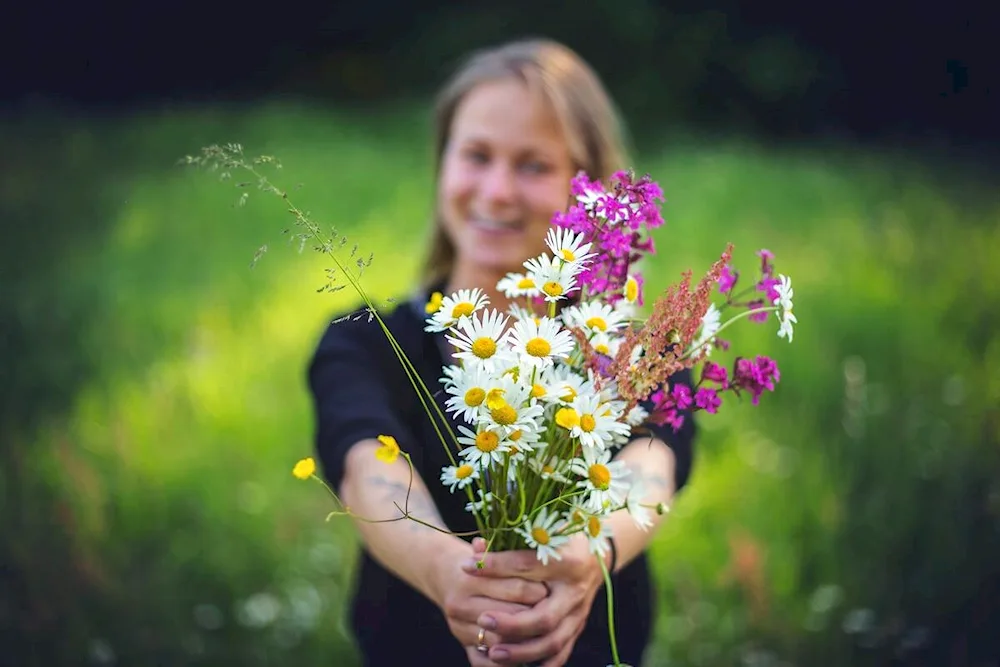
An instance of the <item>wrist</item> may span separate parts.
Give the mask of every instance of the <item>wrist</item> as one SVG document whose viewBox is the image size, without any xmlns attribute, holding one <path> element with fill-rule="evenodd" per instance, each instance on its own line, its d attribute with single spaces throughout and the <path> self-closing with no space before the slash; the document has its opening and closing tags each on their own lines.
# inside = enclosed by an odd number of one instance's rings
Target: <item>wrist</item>
<svg viewBox="0 0 1000 667">
<path fill-rule="evenodd" d="M 430 566 L 427 570 L 427 575 L 423 588 L 423 592 L 438 608 L 443 608 L 448 592 L 454 585 L 456 576 L 462 573 L 461 566 L 463 561 L 472 557 L 472 549 L 469 543 L 458 537 L 439 533 L 440 540 L 435 540 L 431 547 L 428 561 Z"/>
</svg>

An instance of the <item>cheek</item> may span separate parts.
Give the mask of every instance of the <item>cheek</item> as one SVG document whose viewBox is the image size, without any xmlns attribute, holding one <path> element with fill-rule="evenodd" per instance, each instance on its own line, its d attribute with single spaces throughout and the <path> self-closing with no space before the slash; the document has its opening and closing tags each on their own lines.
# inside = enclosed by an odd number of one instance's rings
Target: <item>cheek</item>
<svg viewBox="0 0 1000 667">
<path fill-rule="evenodd" d="M 528 198 L 533 218 L 540 224 L 548 225 L 555 213 L 565 210 L 568 206 L 570 194 L 569 182 L 555 179 L 538 184 L 532 189 Z"/>
</svg>

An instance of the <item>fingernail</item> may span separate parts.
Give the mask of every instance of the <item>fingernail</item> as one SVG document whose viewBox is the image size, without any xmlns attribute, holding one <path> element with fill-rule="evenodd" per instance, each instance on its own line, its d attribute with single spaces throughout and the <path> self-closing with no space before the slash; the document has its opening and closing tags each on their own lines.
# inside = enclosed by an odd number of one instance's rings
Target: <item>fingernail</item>
<svg viewBox="0 0 1000 667">
<path fill-rule="evenodd" d="M 488 616 L 484 616 L 481 620 L 480 625 L 483 629 L 490 630 L 495 630 L 497 626 L 496 620 L 492 617 Z"/>
<path fill-rule="evenodd" d="M 509 659 L 510 655 L 508 651 L 502 648 L 494 648 L 490 653 L 490 658 L 493 660 L 504 660 Z"/>
</svg>

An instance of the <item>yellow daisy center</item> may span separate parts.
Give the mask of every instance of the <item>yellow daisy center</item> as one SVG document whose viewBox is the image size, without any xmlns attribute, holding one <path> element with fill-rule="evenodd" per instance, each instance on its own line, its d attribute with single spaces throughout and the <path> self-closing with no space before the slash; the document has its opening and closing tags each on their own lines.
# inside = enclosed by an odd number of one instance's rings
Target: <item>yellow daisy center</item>
<svg viewBox="0 0 1000 667">
<path fill-rule="evenodd" d="M 537 337 L 527 341 L 525 348 L 528 354 L 535 357 L 545 357 L 549 355 L 551 351 L 551 346 L 549 342 L 543 338 Z"/>
<path fill-rule="evenodd" d="M 483 359 L 487 359 L 493 356 L 496 351 L 496 343 L 492 338 L 486 337 L 480 337 L 473 342 L 471 348 L 472 353 L 477 357 Z"/>
<path fill-rule="evenodd" d="M 539 384 L 533 384 L 530 395 L 535 398 L 539 398 L 543 396 L 547 393 L 545 387 Z"/>
<path fill-rule="evenodd" d="M 560 283 L 553 281 L 548 281 L 542 287 L 542 291 L 547 295 L 551 297 L 556 297 L 561 296 L 564 292 L 564 288 Z"/>
<path fill-rule="evenodd" d="M 542 468 L 542 472 L 546 474 L 552 474 L 555 472 L 554 468 L 550 465 L 543 465 Z"/>
<path fill-rule="evenodd" d="M 587 531 L 592 538 L 597 538 L 601 533 L 601 524 L 599 519 L 595 516 L 591 516 L 588 520 L 587 525 Z"/>
<path fill-rule="evenodd" d="M 568 430 L 571 429 L 579 424 L 579 415 L 573 408 L 561 408 L 556 413 L 555 420 L 558 425 Z"/>
<path fill-rule="evenodd" d="M 580 417 L 580 427 L 584 432 L 589 433 L 593 431 L 596 427 L 596 421 L 593 415 L 589 414 L 585 414 Z"/>
<path fill-rule="evenodd" d="M 473 387 L 466 392 L 464 396 L 464 401 L 468 407 L 476 407 L 481 404 L 486 396 L 485 391 L 481 388 L 477 387 Z"/>
<path fill-rule="evenodd" d="M 567 402 L 571 402 L 577 397 L 577 392 L 571 387 L 567 387 L 566 393 L 561 396 L 561 400 Z"/>
<path fill-rule="evenodd" d="M 608 345 L 601 343 L 598 344 L 593 347 L 597 352 L 605 355 L 609 355 L 610 351 Z"/>
<path fill-rule="evenodd" d="M 572 514 L 571 518 L 571 522 L 575 524 L 584 522 L 585 516 L 581 510 L 577 509 Z"/>
<path fill-rule="evenodd" d="M 473 303 L 468 302 L 460 302 L 453 307 L 451 315 L 453 319 L 457 319 L 463 316 L 468 316 L 472 314 L 475 308 Z"/>
<path fill-rule="evenodd" d="M 603 332 L 607 330 L 607 322 L 603 318 L 598 316 L 595 316 L 588 319 L 584 324 L 589 328 L 599 330 Z"/>
<path fill-rule="evenodd" d="M 634 277 L 628 277 L 625 288 L 625 298 L 630 302 L 635 302 L 638 297 L 638 289 L 639 291 L 638 283 Z"/>
<path fill-rule="evenodd" d="M 489 431 L 484 431 L 477 434 L 475 441 L 475 446 L 481 451 L 485 453 L 489 453 L 495 450 L 499 444 L 499 438 L 496 433 Z"/>
<path fill-rule="evenodd" d="M 534 527 L 531 532 L 533 539 L 540 545 L 545 545 L 549 544 L 550 540 L 550 536 L 547 530 L 542 527 Z"/>
<path fill-rule="evenodd" d="M 535 288 L 535 282 L 530 278 L 522 278 L 517 284 L 517 288 L 522 289 L 531 289 Z"/>
<path fill-rule="evenodd" d="M 490 414 L 494 421 L 501 425 L 509 425 L 514 423 L 517 419 L 517 412 L 513 407 L 505 403 L 500 407 L 491 410 Z"/>
<path fill-rule="evenodd" d="M 517 429 L 511 433 L 508 437 L 510 441 L 516 442 L 520 440 L 524 432 L 520 429 Z"/>
<path fill-rule="evenodd" d="M 486 396 L 486 404 L 488 409 L 492 410 L 500 408 L 507 404 L 503 397 L 505 390 L 497 388 L 489 390 Z"/>
<path fill-rule="evenodd" d="M 610 471 L 604 464 L 596 463 L 590 466 L 588 470 L 588 476 L 589 480 L 594 487 L 599 490 L 606 490 L 610 487 L 611 475 Z"/>
<path fill-rule="evenodd" d="M 560 253 L 563 259 L 569 262 L 573 262 L 576 260 L 576 256 L 570 249 L 564 248 Z"/>
<path fill-rule="evenodd" d="M 473 474 L 473 467 L 468 464 L 463 464 L 456 469 L 455 474 L 456 479 L 465 479 L 469 477 Z"/>
</svg>

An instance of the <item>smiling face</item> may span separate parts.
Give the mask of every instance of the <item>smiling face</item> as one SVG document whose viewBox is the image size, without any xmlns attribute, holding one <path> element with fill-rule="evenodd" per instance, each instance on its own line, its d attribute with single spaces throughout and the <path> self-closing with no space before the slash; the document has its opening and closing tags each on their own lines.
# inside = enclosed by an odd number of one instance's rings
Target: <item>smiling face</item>
<svg viewBox="0 0 1000 667">
<path fill-rule="evenodd" d="M 522 263 L 545 250 L 544 238 L 554 213 L 567 207 L 570 193 L 570 182 L 576 170 L 561 126 L 555 114 L 539 95 L 533 94 L 523 82 L 512 77 L 479 84 L 466 95 L 456 109 L 442 159 L 438 196 L 442 224 L 457 250 L 453 277 L 461 276 L 494 282 L 508 272 L 522 270 Z"/>
</svg>

